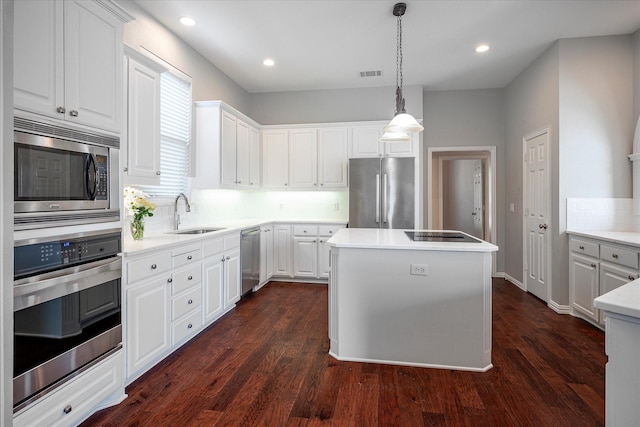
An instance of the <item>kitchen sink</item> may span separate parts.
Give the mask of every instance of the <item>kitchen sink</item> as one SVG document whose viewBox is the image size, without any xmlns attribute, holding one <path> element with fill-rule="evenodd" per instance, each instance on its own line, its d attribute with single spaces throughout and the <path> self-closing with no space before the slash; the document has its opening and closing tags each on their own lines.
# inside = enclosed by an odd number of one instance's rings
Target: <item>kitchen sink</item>
<svg viewBox="0 0 640 427">
<path fill-rule="evenodd" d="M 225 229 L 224 227 L 206 227 L 202 228 L 191 229 L 175 231 L 174 230 L 173 234 L 186 234 L 190 235 L 203 234 L 211 232 L 219 231 Z"/>
</svg>

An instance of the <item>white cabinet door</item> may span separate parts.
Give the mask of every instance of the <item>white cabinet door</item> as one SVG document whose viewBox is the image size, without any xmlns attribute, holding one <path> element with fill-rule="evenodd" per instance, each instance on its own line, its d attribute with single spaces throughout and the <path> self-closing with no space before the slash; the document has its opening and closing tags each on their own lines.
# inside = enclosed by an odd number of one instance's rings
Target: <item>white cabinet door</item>
<svg viewBox="0 0 640 427">
<path fill-rule="evenodd" d="M 600 282 L 599 295 L 602 295 L 630 282 L 638 278 L 638 271 L 613 265 L 605 262 L 600 262 Z M 604 312 L 599 309 L 599 318 L 600 324 L 604 326 L 605 320 Z"/>
<path fill-rule="evenodd" d="M 571 299 L 573 308 L 578 310 L 579 312 L 597 322 L 598 320 L 598 314 L 593 305 L 593 301 L 599 294 L 599 262 L 591 258 L 575 254 L 570 254 L 570 279 L 572 292 L 573 294 Z"/>
<path fill-rule="evenodd" d="M 273 276 L 273 224 L 261 226 L 260 253 L 260 284 L 264 284 L 266 282 Z"/>
<path fill-rule="evenodd" d="M 273 243 L 274 247 L 274 275 L 281 276 L 292 276 L 291 265 L 291 225 L 276 225 L 274 229 Z"/>
<path fill-rule="evenodd" d="M 320 189 L 326 189 L 347 188 L 348 174 L 347 176 L 348 154 L 348 142 L 349 128 L 327 128 L 318 130 L 318 183 Z"/>
<path fill-rule="evenodd" d="M 224 270 L 224 285 L 225 289 L 224 306 L 225 311 L 236 303 L 240 299 L 241 285 L 240 281 L 241 277 L 240 272 L 241 267 L 240 262 L 240 249 L 235 249 L 225 253 Z"/>
<path fill-rule="evenodd" d="M 250 187 L 250 129 L 248 124 L 238 119 L 236 130 L 236 166 L 237 164 L 236 173 L 236 182 L 238 187 Z"/>
<path fill-rule="evenodd" d="M 317 129 L 294 129 L 289 131 L 289 183 L 291 188 L 302 189 L 317 189 Z"/>
<path fill-rule="evenodd" d="M 268 231 L 266 234 L 266 280 L 269 280 L 274 274 L 274 236 L 273 225 L 268 225 Z"/>
<path fill-rule="evenodd" d="M 317 263 L 318 255 L 317 237 L 293 237 L 293 248 L 294 270 L 293 275 L 296 277 L 317 277 L 318 273 Z"/>
<path fill-rule="evenodd" d="M 318 274 L 320 278 L 328 278 L 330 270 L 330 246 L 326 244 L 328 237 L 320 237 L 318 241 Z"/>
<path fill-rule="evenodd" d="M 267 130 L 262 133 L 263 174 L 262 177 L 262 186 L 265 188 L 288 188 L 289 182 L 289 141 L 288 130 Z"/>
<path fill-rule="evenodd" d="M 127 314 L 126 318 L 127 344 L 127 377 L 131 378 L 137 372 L 161 359 L 170 350 L 170 287 L 165 276 L 142 284 L 130 287 L 126 292 L 126 306 Z"/>
<path fill-rule="evenodd" d="M 14 3 L 14 102 L 15 108 L 32 112 L 56 118 L 64 119 L 65 114 L 56 112 L 57 107 L 64 107 L 64 72 L 63 41 L 63 5 L 62 1 L 38 0 L 18 1 Z"/>
<path fill-rule="evenodd" d="M 224 274 L 222 254 L 210 257 L 208 257 L 203 263 L 203 324 L 207 325 L 219 317 L 224 313 L 223 295 L 224 287 Z"/>
<path fill-rule="evenodd" d="M 65 67 L 65 104 L 67 120 L 120 133 L 121 125 L 122 51 L 122 22 L 97 3 L 80 0 L 65 1 L 64 11 Z"/>
<path fill-rule="evenodd" d="M 378 142 L 382 134 L 382 128 L 378 126 L 361 126 L 353 128 L 353 135 L 351 156 L 352 158 L 373 157 L 379 157 L 382 153 L 382 143 Z"/>
<path fill-rule="evenodd" d="M 260 132 L 256 127 L 250 126 L 249 133 L 249 177 L 250 187 L 255 188 L 259 187 L 261 183 L 260 176 Z"/>
<path fill-rule="evenodd" d="M 220 160 L 221 174 L 221 184 L 228 187 L 235 187 L 237 180 L 237 120 L 235 116 L 223 110 L 221 113 L 221 156 Z"/>
<path fill-rule="evenodd" d="M 160 76 L 157 71 L 129 57 L 128 62 L 128 106 L 127 147 L 127 175 L 125 179 L 128 183 L 148 185 L 159 185 L 160 181 Z"/>
</svg>

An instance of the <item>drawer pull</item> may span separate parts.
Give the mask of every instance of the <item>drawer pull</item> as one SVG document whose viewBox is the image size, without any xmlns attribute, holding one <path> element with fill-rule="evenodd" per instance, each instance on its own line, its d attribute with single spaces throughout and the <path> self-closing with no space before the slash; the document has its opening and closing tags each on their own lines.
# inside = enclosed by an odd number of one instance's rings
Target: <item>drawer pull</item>
<svg viewBox="0 0 640 427">
<path fill-rule="evenodd" d="M 157 265 L 156 264 L 152 264 L 151 267 L 151 269 L 155 270 L 156 268 L 157 270 Z"/>
<path fill-rule="evenodd" d="M 612 257 L 616 259 L 618 259 L 619 255 L 618 257 L 618 254 L 614 254 L 616 253 L 612 254 Z"/>
<path fill-rule="evenodd" d="M 194 277 L 190 275 L 189 277 L 188 275 L 188 280 L 192 280 L 193 278 Z"/>
<path fill-rule="evenodd" d="M 187 329 L 191 329 L 193 326 L 190 322 L 187 327 L 189 328 Z"/>
<path fill-rule="evenodd" d="M 168 278 L 167 281 L 168 283 L 172 283 L 173 279 L 172 278 Z"/>
<path fill-rule="evenodd" d="M 63 410 L 64 414 L 68 414 L 72 412 L 72 407 L 71 405 L 67 405 Z"/>
<path fill-rule="evenodd" d="M 590 265 L 593 269 L 594 267 L 595 269 L 596 265 L 595 263 L 591 263 Z"/>
<path fill-rule="evenodd" d="M 193 256 L 192 258 L 192 255 L 188 255 L 187 258 L 188 260 L 192 260 Z"/>
<path fill-rule="evenodd" d="M 190 300 L 189 298 L 188 303 L 190 306 L 193 302 L 193 300 L 191 299 Z"/>
<path fill-rule="evenodd" d="M 628 278 L 630 280 L 635 280 L 636 278 L 635 276 L 631 275 L 629 275 Z"/>
<path fill-rule="evenodd" d="M 586 248 L 582 245 L 580 245 L 579 248 L 580 250 L 584 250 Z"/>
</svg>

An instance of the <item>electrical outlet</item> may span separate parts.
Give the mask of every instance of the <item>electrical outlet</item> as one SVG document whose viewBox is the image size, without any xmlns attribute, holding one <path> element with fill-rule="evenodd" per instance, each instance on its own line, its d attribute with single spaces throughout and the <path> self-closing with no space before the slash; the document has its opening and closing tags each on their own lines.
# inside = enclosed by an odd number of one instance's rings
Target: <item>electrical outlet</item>
<svg viewBox="0 0 640 427">
<path fill-rule="evenodd" d="M 420 264 L 411 264 L 410 267 L 410 274 L 413 275 L 418 275 L 427 276 L 428 274 L 428 265 Z"/>
</svg>

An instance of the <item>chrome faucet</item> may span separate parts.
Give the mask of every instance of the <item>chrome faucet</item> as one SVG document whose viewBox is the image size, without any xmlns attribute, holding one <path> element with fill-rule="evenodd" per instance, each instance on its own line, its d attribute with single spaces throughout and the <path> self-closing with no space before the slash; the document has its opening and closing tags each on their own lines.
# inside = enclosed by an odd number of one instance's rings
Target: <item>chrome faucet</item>
<svg viewBox="0 0 640 427">
<path fill-rule="evenodd" d="M 179 194 L 176 198 L 174 204 L 174 230 L 178 230 L 180 223 L 180 216 L 178 213 L 178 202 L 180 198 L 180 197 L 184 198 L 185 204 L 185 210 L 186 212 L 190 212 L 191 208 L 187 197 L 184 193 L 179 193 Z"/>
</svg>

